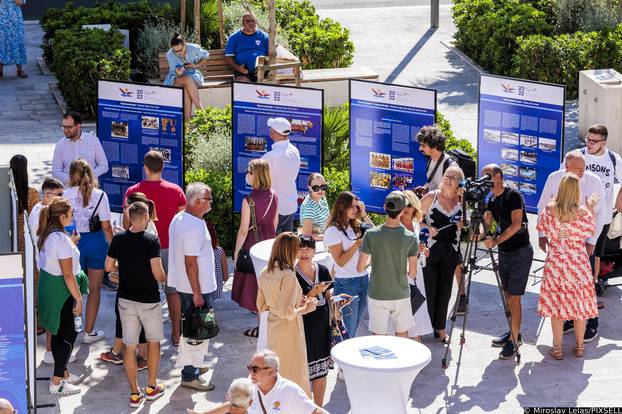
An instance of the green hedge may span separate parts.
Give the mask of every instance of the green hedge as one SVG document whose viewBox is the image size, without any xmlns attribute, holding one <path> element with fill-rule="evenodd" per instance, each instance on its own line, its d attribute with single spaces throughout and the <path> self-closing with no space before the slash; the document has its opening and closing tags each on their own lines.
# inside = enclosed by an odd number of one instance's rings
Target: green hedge
<svg viewBox="0 0 622 414">
<path fill-rule="evenodd" d="M 50 68 L 55 74 L 59 82 L 59 87 L 69 108 L 80 112 L 87 118 L 96 118 L 97 90 L 97 80 L 101 78 L 115 80 L 127 80 L 130 74 L 130 51 L 122 47 L 123 41 L 123 36 L 120 32 L 113 30 L 107 32 L 99 29 L 76 30 L 60 30 L 51 45 L 51 53 L 52 61 Z"/>
</svg>

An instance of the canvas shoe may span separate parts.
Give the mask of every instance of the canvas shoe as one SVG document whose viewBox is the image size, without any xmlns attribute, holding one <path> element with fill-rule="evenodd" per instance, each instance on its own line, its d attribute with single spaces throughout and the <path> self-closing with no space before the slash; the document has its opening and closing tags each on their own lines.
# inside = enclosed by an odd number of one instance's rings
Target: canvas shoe
<svg viewBox="0 0 622 414">
<path fill-rule="evenodd" d="M 103 331 L 99 330 L 89 334 L 85 332 L 84 333 L 82 339 L 82 343 L 85 344 L 90 344 L 96 342 L 105 338 L 105 335 Z"/>
<path fill-rule="evenodd" d="M 140 392 L 138 393 L 132 393 L 130 396 L 130 404 L 129 404 L 131 408 L 139 408 L 142 403 L 145 399 L 145 395 Z"/>
<path fill-rule="evenodd" d="M 507 341 L 503 347 L 503 348 L 499 355 L 499 359 L 501 359 L 505 360 L 514 358 L 516 355 L 516 349 L 513 342 L 511 341 Z"/>
<path fill-rule="evenodd" d="M 164 395 L 164 386 L 161 384 L 157 384 L 155 387 L 147 386 L 145 390 L 146 395 L 146 399 L 151 401 L 155 400 Z"/>
<path fill-rule="evenodd" d="M 510 331 L 506 332 L 502 335 L 492 340 L 492 347 L 504 347 L 510 340 L 510 335 L 511 337 Z M 517 339 L 520 346 L 521 344 L 522 346 L 522 336 L 520 332 Z"/>
<path fill-rule="evenodd" d="M 70 383 L 65 380 L 61 380 L 59 384 L 55 385 L 50 382 L 49 390 L 50 394 L 57 395 L 63 395 L 61 396 L 69 395 L 80 394 L 80 387 L 74 385 Z"/>
<path fill-rule="evenodd" d="M 584 336 L 584 343 L 588 343 L 594 340 L 598 337 L 598 333 L 597 329 L 587 328 L 586 328 Z"/>
<path fill-rule="evenodd" d="M 100 354 L 99 358 L 105 362 L 109 362 L 116 365 L 120 365 L 123 364 L 123 354 L 121 353 L 116 353 L 111 349 L 110 351 L 103 353 Z"/>
<path fill-rule="evenodd" d="M 200 378 L 197 378 L 192 381 L 181 381 L 181 386 L 201 391 L 210 391 L 214 389 L 215 387 L 214 385 L 199 377 Z"/>
</svg>

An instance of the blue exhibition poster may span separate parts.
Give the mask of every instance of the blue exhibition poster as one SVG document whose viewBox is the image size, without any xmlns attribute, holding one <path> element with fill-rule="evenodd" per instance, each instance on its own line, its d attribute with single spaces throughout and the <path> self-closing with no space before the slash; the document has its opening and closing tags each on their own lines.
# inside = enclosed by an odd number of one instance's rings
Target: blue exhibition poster
<svg viewBox="0 0 622 414">
<path fill-rule="evenodd" d="M 297 182 L 299 205 L 307 193 L 307 178 L 313 172 L 322 172 L 322 141 L 323 91 L 315 89 L 260 84 L 235 83 L 233 85 L 232 109 L 233 199 L 234 212 L 240 212 L 243 198 L 251 192 L 251 187 L 245 182 L 245 174 L 249 163 L 252 159 L 259 158 L 272 149 L 272 144 L 267 119 L 274 117 L 283 117 L 289 120 L 292 127 L 290 141 L 300 152 L 301 164 Z"/>
<path fill-rule="evenodd" d="M 22 268 L 22 254 L 3 254 L 0 258 L 3 270 L 0 276 L 0 312 L 2 316 L 2 322 L 0 326 L 0 397 L 7 399 L 11 402 L 17 412 L 22 413 L 28 413 L 28 403 L 26 349 L 27 342 L 25 326 L 24 281 Z M 15 265 L 7 266 L 7 262 Z"/>
<path fill-rule="evenodd" d="M 480 80 L 480 90 L 478 124 L 478 165 L 480 169 L 486 164 L 495 163 L 499 164 L 503 171 L 505 183 L 523 194 L 527 211 L 536 214 L 539 195 L 549 174 L 559 169 L 561 163 L 563 143 L 565 90 L 563 86 L 488 75 L 481 75 Z"/>
<path fill-rule="evenodd" d="M 120 212 L 126 190 L 144 178 L 143 167 L 143 155 L 152 149 L 162 153 L 165 163 L 162 178 L 184 188 L 184 165 L 183 161 L 184 133 L 183 88 L 100 80 L 98 84 L 98 105 L 97 134 L 101 142 L 109 164 L 109 171 L 99 178 L 101 188 L 107 193 L 112 211 Z"/>
<path fill-rule="evenodd" d="M 364 201 L 368 212 L 383 213 L 384 199 L 389 192 L 396 189 L 405 190 L 425 183 L 426 158 L 420 153 L 416 135 L 423 126 L 435 124 L 436 104 L 436 94 L 435 90 L 356 80 L 350 80 L 350 145 L 351 185 L 352 191 Z"/>
</svg>

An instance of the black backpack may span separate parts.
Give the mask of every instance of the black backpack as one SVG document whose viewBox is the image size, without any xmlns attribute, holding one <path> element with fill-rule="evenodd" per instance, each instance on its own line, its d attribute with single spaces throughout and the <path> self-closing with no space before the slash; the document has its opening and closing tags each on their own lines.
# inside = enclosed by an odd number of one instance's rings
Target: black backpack
<svg viewBox="0 0 622 414">
<path fill-rule="evenodd" d="M 445 152 L 451 157 L 446 160 L 443 166 L 443 174 L 450 165 L 452 161 L 456 163 L 462 170 L 466 179 L 473 179 L 477 177 L 476 170 L 476 161 L 468 154 L 462 150 L 458 148 Z"/>
</svg>

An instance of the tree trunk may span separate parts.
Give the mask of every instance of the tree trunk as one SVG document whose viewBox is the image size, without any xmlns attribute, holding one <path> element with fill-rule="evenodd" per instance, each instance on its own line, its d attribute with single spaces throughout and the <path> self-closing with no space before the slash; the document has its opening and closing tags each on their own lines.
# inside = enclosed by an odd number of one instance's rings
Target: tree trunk
<svg viewBox="0 0 622 414">
<path fill-rule="evenodd" d="M 186 20 L 186 0 L 180 0 L 180 23 L 181 33 L 185 32 Z"/>
<path fill-rule="evenodd" d="M 199 0 L 194 0 L 194 19 L 195 39 L 195 43 L 199 44 L 200 46 L 201 42 L 201 1 Z"/>
<path fill-rule="evenodd" d="M 218 4 L 219 29 L 220 45 L 221 49 L 225 48 L 224 31 L 224 24 L 223 11 L 222 0 L 218 0 L 217 4 Z"/>
<path fill-rule="evenodd" d="M 269 51 L 270 63 L 274 63 L 276 56 L 276 21 L 275 0 L 268 0 L 269 14 Z"/>
</svg>

